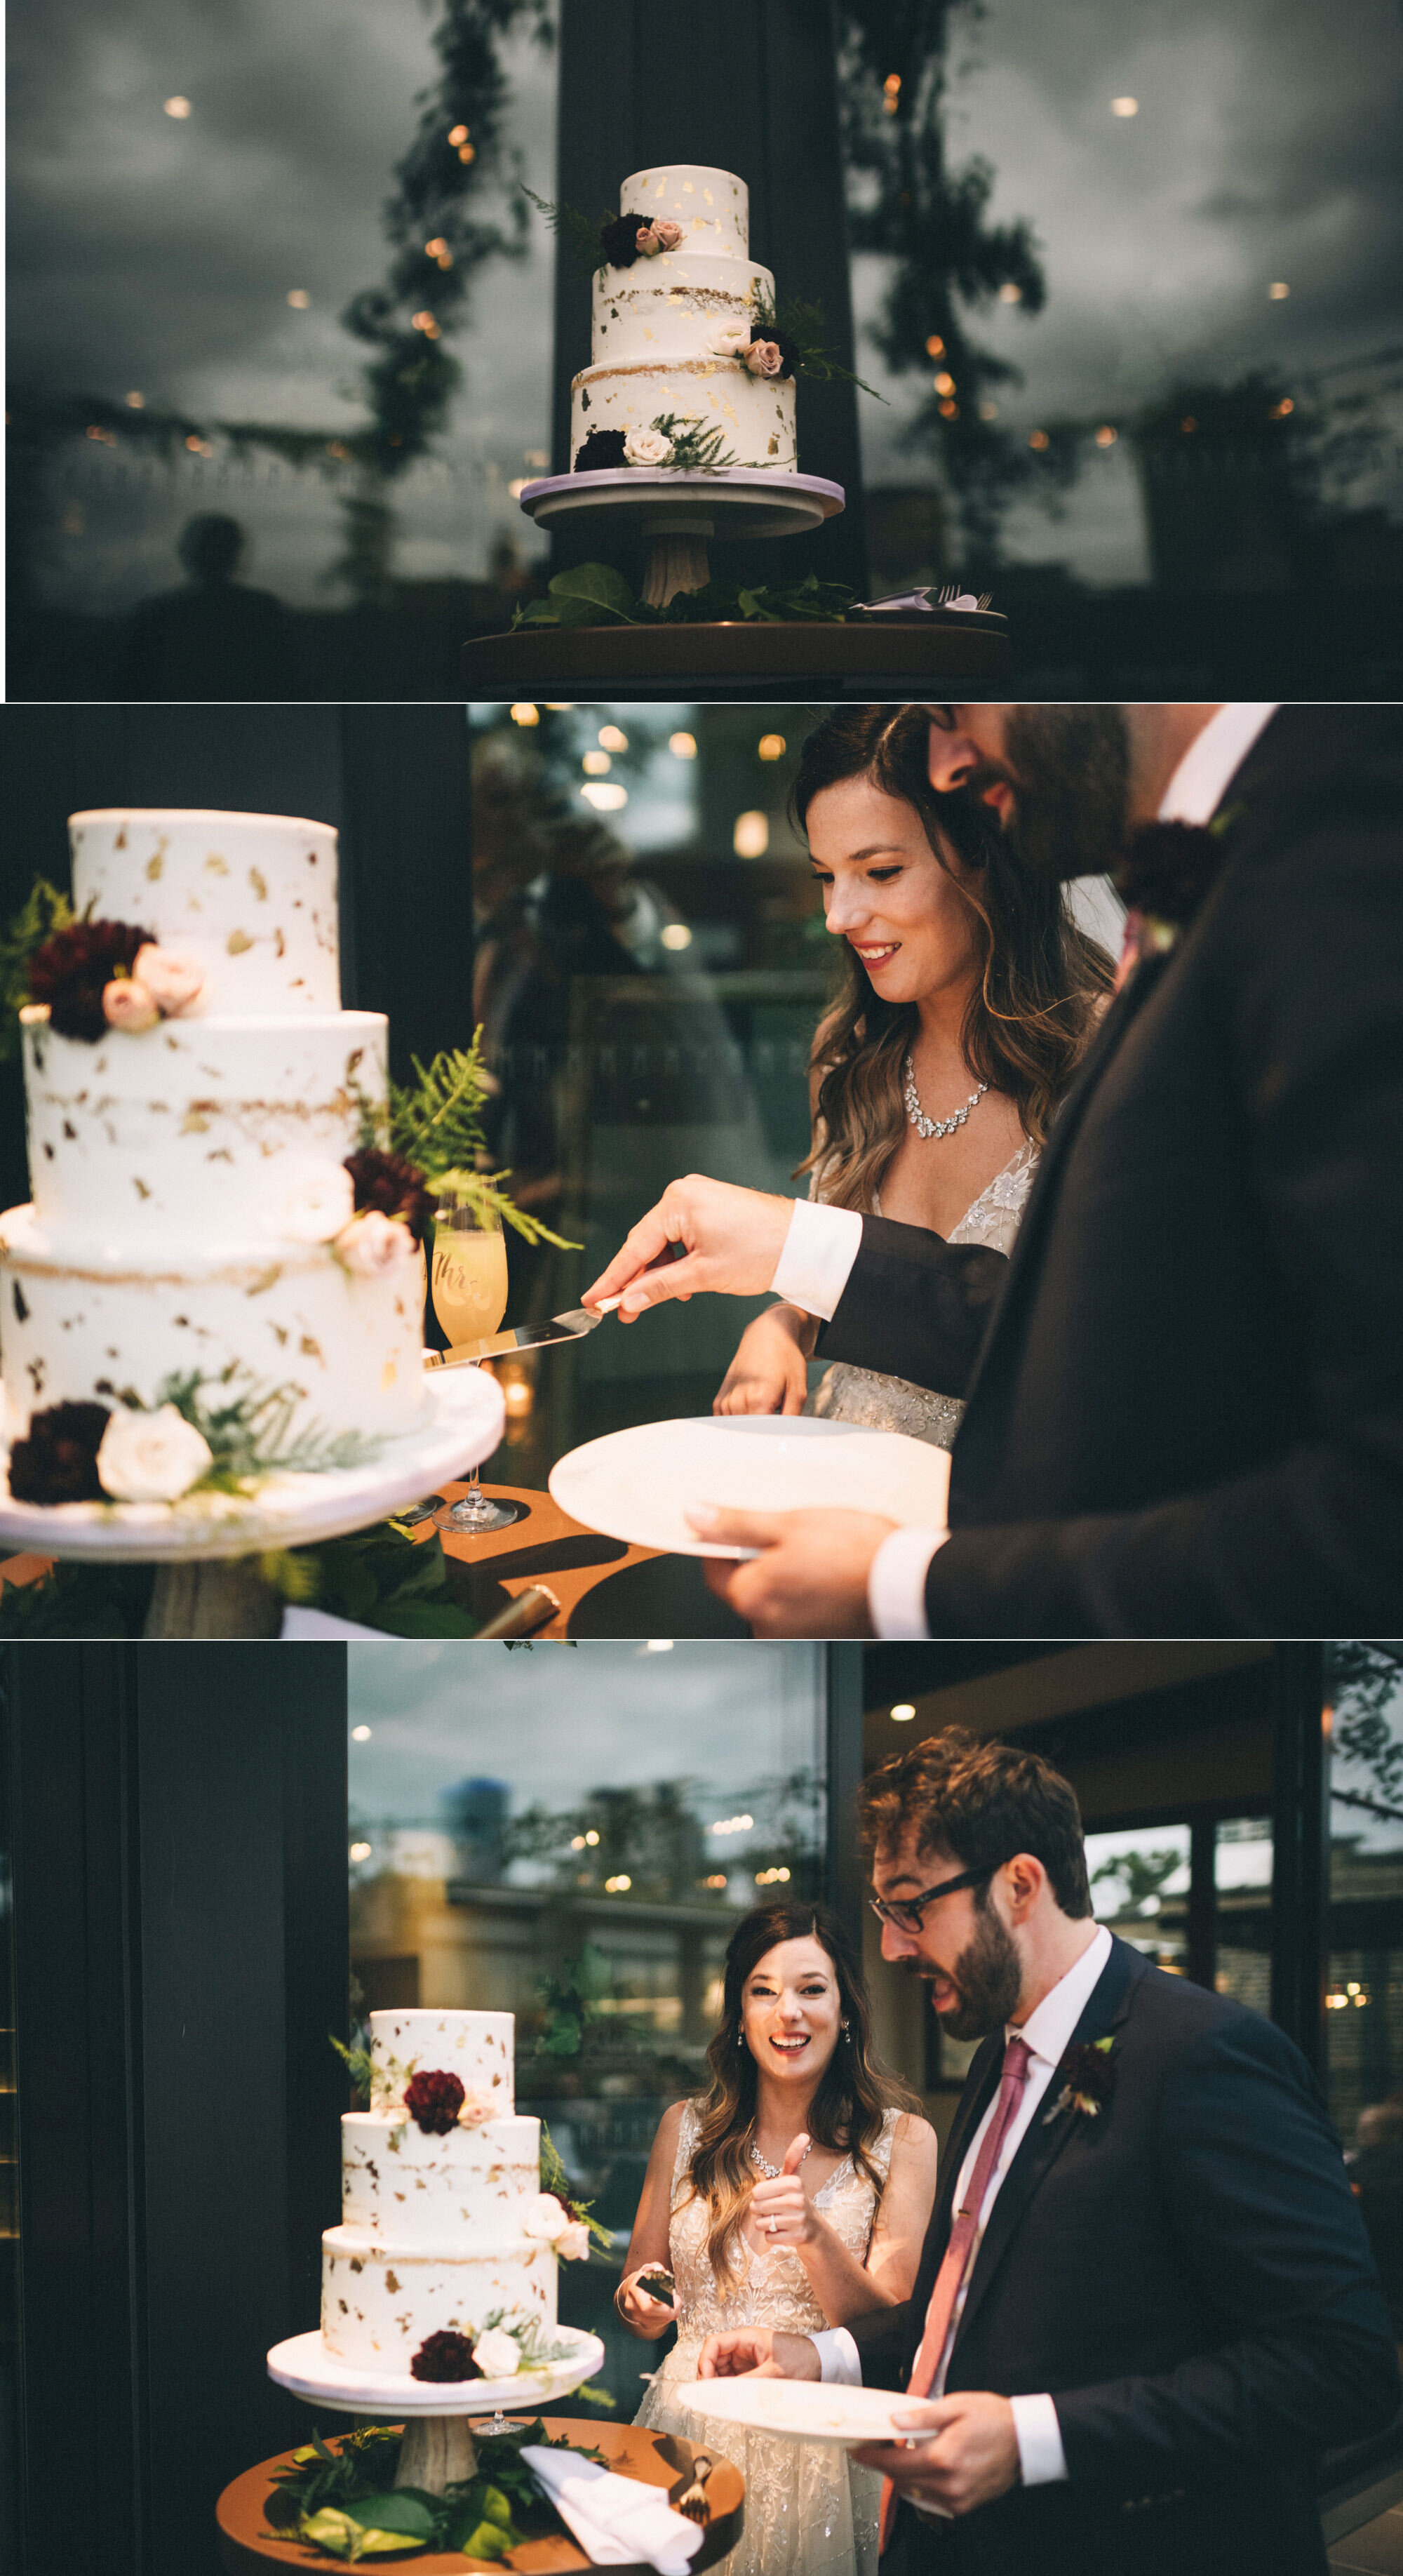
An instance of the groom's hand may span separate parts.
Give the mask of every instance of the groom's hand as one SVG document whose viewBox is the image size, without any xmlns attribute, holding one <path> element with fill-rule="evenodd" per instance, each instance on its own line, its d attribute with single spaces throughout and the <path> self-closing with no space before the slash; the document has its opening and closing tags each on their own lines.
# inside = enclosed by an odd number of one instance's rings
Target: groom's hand
<svg viewBox="0 0 1403 2576">
<path fill-rule="evenodd" d="M 756 1548 L 762 1552 L 746 1562 L 712 1558 L 703 1562 L 708 1586 L 762 1637 L 871 1636 L 867 1578 L 877 1550 L 898 1524 L 883 1517 L 831 1507 L 776 1514 L 752 1514 L 695 1504 L 686 1507 L 686 1517 L 704 1540 Z"/>
<path fill-rule="evenodd" d="M 582 1304 L 593 1305 L 608 1297 L 619 1296 L 618 1319 L 629 1322 L 651 1305 L 704 1292 L 755 1295 L 770 1288 L 793 1214 L 793 1201 L 693 1175 L 670 1184 L 658 1204 L 633 1227 L 616 1257 L 583 1296 Z M 684 1246 L 683 1254 L 644 1279 L 639 1274 L 650 1269 L 671 1244 Z"/>
<path fill-rule="evenodd" d="M 708 2336 L 699 2357 L 698 2376 L 704 2378 L 749 2375 L 816 2381 L 821 2378 L 818 2350 L 810 2337 L 771 2329 L 749 2328 Z"/>
<path fill-rule="evenodd" d="M 936 2401 L 912 2402 L 892 2419 L 915 2434 L 930 2431 L 935 2437 L 909 2450 L 899 2443 L 867 2445 L 854 2451 L 852 2457 L 891 2478 L 898 2491 L 915 2504 L 939 2507 L 958 2517 L 996 2499 L 1018 2483 L 1020 2459 L 1012 2406 L 1007 2398 L 989 2393 L 961 2392 Z"/>
</svg>

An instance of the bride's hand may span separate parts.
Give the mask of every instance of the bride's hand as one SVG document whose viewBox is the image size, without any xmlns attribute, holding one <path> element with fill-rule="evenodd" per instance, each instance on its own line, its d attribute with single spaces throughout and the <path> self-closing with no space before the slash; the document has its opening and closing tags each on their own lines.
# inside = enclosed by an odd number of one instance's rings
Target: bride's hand
<svg viewBox="0 0 1403 2576">
<path fill-rule="evenodd" d="M 783 1309 L 773 1309 L 755 1319 L 746 1329 L 713 1404 L 713 1414 L 801 1414 L 807 1393 L 807 1363 L 791 1331 L 782 1320 Z"/>
<path fill-rule="evenodd" d="M 810 2337 L 772 2329 L 746 2328 L 708 2337 L 699 2356 L 698 2375 L 702 2378 L 753 2375 L 815 2381 L 821 2377 L 818 2349 Z"/>
<path fill-rule="evenodd" d="M 658 2268 L 655 2263 L 640 2267 L 622 2280 L 615 2295 L 615 2306 L 620 2316 L 634 2334 L 649 2340 L 658 2339 L 676 2320 L 677 2311 L 673 2305 L 657 2299 L 637 2286 L 641 2279 Z"/>
<path fill-rule="evenodd" d="M 823 2223 L 817 2216 L 797 2174 L 782 2173 L 777 2177 L 758 2180 L 750 2201 L 750 2215 L 765 2246 L 783 2244 L 799 2249 L 816 2243 Z"/>
</svg>

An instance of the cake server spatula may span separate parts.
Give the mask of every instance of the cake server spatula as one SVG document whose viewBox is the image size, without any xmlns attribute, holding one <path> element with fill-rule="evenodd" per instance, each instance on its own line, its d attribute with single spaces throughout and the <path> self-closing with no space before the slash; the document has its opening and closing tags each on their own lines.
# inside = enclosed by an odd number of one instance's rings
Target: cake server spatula
<svg viewBox="0 0 1403 2576">
<path fill-rule="evenodd" d="M 443 1352 L 424 1351 L 425 1368 L 464 1366 L 517 1351 L 576 1341 L 588 1335 L 605 1316 L 613 1313 L 621 1301 L 620 1295 L 604 1299 L 593 1309 L 577 1307 L 535 1325 L 507 1328 L 477 1341 L 452 1346 Z M 648 1269 L 656 1269 L 684 1256 L 686 1246 L 672 1243 Z"/>
</svg>

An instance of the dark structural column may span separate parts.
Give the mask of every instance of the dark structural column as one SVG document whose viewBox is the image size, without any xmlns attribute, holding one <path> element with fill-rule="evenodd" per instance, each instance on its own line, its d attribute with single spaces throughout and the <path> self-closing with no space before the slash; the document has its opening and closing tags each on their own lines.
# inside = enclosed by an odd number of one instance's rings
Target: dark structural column
<svg viewBox="0 0 1403 2576">
<path fill-rule="evenodd" d="M 1278 1643 L 1273 1649 L 1273 1810 L 1274 1830 L 1271 1989 L 1271 2018 L 1290 2033 L 1319 2074 L 1324 2072 L 1324 1991 L 1328 1922 L 1329 1844 L 1328 1750 L 1323 1721 L 1323 1650 L 1318 1643 Z"/>
<path fill-rule="evenodd" d="M 348 2089 L 326 2034 L 345 2031 L 348 1946 L 345 1657 L 341 1646 L 53 1644 L 11 1645 L 2 1658 L 12 1756 L 22 2335 L 21 2446 L 25 2576 L 68 2576 L 76 2551 L 107 2576 L 185 2576 L 213 2565 L 213 2504 L 234 2474 L 307 2434 L 307 2412 L 266 2379 L 266 2347 L 318 2322 L 320 2232 L 339 2212 L 339 2124 Z"/>
<path fill-rule="evenodd" d="M 866 1893 L 865 1867 L 857 1841 L 855 1805 L 863 1774 L 863 1646 L 830 1641 L 825 1647 L 827 1735 L 827 1808 L 826 1901 L 842 1918 L 860 1955 L 863 1929 L 862 1909 Z"/>
<path fill-rule="evenodd" d="M 749 189 L 751 255 L 774 273 L 777 298 L 796 297 L 822 304 L 831 346 L 844 366 L 854 367 L 844 186 L 838 136 L 835 33 L 831 0 L 717 0 L 705 10 L 661 10 L 640 0 L 561 0 L 557 198 L 589 216 L 617 210 L 621 182 L 633 171 L 680 161 L 728 169 Z M 840 482 L 847 492 L 846 514 L 812 537 L 746 546 L 743 559 L 758 578 L 800 579 L 809 568 L 865 591 L 866 573 L 856 404 L 853 387 L 800 379 L 798 389 L 799 470 Z M 562 246 L 557 258 L 553 471 L 569 470 L 569 379 L 590 360 L 590 280 Z M 572 540 L 571 561 L 600 552 L 597 538 Z M 723 576 L 732 548 L 717 547 L 712 569 Z"/>
</svg>

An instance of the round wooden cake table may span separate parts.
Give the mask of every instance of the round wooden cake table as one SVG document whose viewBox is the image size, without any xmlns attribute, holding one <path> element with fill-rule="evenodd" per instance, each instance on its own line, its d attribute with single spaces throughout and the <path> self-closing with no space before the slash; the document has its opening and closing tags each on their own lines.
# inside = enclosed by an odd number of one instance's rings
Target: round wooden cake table
<svg viewBox="0 0 1403 2576">
<path fill-rule="evenodd" d="M 583 2448 L 598 2450 L 611 2468 L 677 2495 L 690 2480 L 691 2464 L 700 2450 L 714 2462 L 706 2490 L 712 2509 L 700 2549 L 690 2562 L 692 2572 L 712 2567 L 736 2546 L 744 2525 L 744 2485 L 739 2469 L 709 2447 L 642 2428 L 547 2416 L 542 2419 L 550 2437 L 577 2440 Z M 292 2460 L 288 2451 L 245 2472 L 223 2491 L 216 2509 L 220 2566 L 231 2576 L 258 2576 L 271 2563 L 308 2570 L 317 2567 L 330 2571 L 338 2562 L 293 2538 L 274 2536 L 266 2527 L 265 2510 L 275 2471 Z M 592 2565 L 573 2538 L 564 2532 L 527 2542 L 499 2563 L 523 2576 L 560 2576 Z M 368 2565 L 403 2566 L 415 2576 L 463 2576 L 490 2563 L 458 2554 L 426 2553 L 363 2562 Z M 638 2568 L 633 2576 L 652 2576 L 651 2570 Z"/>
<path fill-rule="evenodd" d="M 999 613 L 949 612 L 911 623 L 741 623 L 535 627 L 475 639 L 464 647 L 460 673 L 467 698 L 524 697 L 552 685 L 624 687 L 643 698 L 816 697 L 921 698 L 939 680 L 995 681 L 1007 670 L 1009 649 L 1006 621 Z"/>
</svg>

